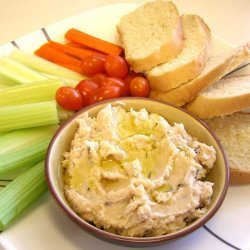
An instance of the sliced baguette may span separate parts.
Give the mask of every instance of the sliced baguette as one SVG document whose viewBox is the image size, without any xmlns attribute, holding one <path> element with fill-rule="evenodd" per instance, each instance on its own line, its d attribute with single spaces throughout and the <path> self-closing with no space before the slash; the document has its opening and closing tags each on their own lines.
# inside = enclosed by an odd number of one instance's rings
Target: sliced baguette
<svg viewBox="0 0 250 250">
<path fill-rule="evenodd" d="M 250 114 L 238 113 L 228 116 L 211 118 L 213 119 L 204 120 L 207 125 L 213 130 L 220 140 L 225 149 L 229 164 L 230 170 L 230 183 L 235 184 L 239 184 L 250 183 L 250 121 Z"/>
<path fill-rule="evenodd" d="M 202 90 L 213 84 L 245 61 L 250 58 L 250 43 L 245 45 L 229 51 L 230 52 L 215 56 L 210 57 L 204 69 L 200 75 L 194 79 L 174 89 L 165 92 L 153 91 L 150 92 L 150 98 L 168 102 L 175 104 L 179 106 L 182 106 L 193 99 Z"/>
<path fill-rule="evenodd" d="M 194 113 L 200 117 L 205 119 L 234 113 L 250 107 L 250 74 L 245 76 L 231 77 L 222 79 L 218 81 L 214 84 L 205 90 L 201 91 L 194 99 L 185 106 L 186 109 Z"/>
<path fill-rule="evenodd" d="M 181 51 L 184 42 L 181 22 L 181 18 L 175 5 L 171 2 L 157 0 L 157 1 L 146 3 L 145 5 L 141 6 L 134 11 L 122 17 L 117 27 L 117 30 L 120 37 L 121 43 L 125 51 L 125 58 L 136 73 L 137 72 L 148 70 L 176 56 Z"/>
<path fill-rule="evenodd" d="M 150 83 L 151 89 L 158 91 L 167 91 L 171 89 L 175 88 L 184 83 L 195 78 L 201 73 L 207 62 L 211 45 L 211 36 L 209 28 L 206 24 L 199 16 L 195 15 L 182 15 L 182 22 L 184 37 L 184 45 L 182 50 L 175 58 L 164 63 L 146 72 L 146 75 Z"/>
</svg>

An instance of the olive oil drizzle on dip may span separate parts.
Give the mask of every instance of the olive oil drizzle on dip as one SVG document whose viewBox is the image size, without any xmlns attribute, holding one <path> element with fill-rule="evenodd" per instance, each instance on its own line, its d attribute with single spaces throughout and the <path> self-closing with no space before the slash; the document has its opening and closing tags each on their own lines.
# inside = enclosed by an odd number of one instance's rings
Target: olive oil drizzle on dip
<svg viewBox="0 0 250 250">
<path fill-rule="evenodd" d="M 206 212 L 213 194 L 212 183 L 205 180 L 206 175 L 213 166 L 216 159 L 216 153 L 213 147 L 204 144 L 191 137 L 186 131 L 183 124 L 176 124 L 172 126 L 162 117 L 156 114 L 150 114 L 144 109 L 137 111 L 133 110 L 127 111 L 119 106 L 114 107 L 108 105 L 99 112 L 96 117 L 91 118 L 85 113 L 77 120 L 78 128 L 72 141 L 70 151 L 64 153 L 64 158 L 61 163 L 63 170 L 63 178 L 65 195 L 72 208 L 85 220 L 107 231 L 126 236 L 152 236 L 166 234 L 180 229 Z"/>
</svg>

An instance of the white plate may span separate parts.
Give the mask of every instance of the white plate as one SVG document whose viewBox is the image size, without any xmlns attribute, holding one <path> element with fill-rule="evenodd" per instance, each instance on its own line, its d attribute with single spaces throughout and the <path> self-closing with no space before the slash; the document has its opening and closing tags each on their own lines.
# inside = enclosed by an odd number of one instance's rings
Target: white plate
<svg viewBox="0 0 250 250">
<path fill-rule="evenodd" d="M 48 193 L 47 193 L 21 216 L 15 223 L 4 232 L 0 234 L 0 250 L 5 249 L 12 250 L 42 250 L 59 249 L 68 250 L 81 249 L 85 250 L 92 249 L 106 249 L 113 250 L 126 248 L 104 242 L 89 235 L 67 218 L 55 204 Z M 195 249 L 200 250 L 217 249 L 221 250 L 228 249 L 250 249 L 250 189 L 250 185 L 238 187 L 230 187 L 225 200 L 222 206 L 213 218 L 203 227 L 183 239 L 164 245 L 148 248 L 157 250 L 164 249 Z M 63 35 L 67 29 L 72 27 L 77 28 L 101 38 L 115 42 L 119 42 L 116 32 L 116 26 L 121 15 L 135 8 L 137 4 L 117 4 L 99 8 L 83 14 L 67 19 L 43 29 L 37 31 L 13 42 L 5 45 L 0 48 L 0 55 L 8 54 L 14 48 L 15 44 L 25 51 L 31 52 L 47 41 L 45 33 L 52 39 L 58 41 L 64 41 Z M 214 53 L 224 51 L 233 46 L 215 36 L 213 37 Z"/>
</svg>

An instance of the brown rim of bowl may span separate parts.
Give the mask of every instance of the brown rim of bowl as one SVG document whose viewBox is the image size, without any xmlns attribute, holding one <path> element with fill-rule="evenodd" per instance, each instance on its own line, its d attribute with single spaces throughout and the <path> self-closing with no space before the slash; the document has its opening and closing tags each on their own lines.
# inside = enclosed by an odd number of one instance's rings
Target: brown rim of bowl
<svg viewBox="0 0 250 250">
<path fill-rule="evenodd" d="M 166 241 L 170 241 L 186 235 L 194 231 L 203 225 L 214 215 L 221 205 L 226 195 L 229 183 L 229 169 L 227 159 L 225 155 L 224 149 L 219 140 L 212 130 L 201 120 L 197 116 L 186 110 L 170 103 L 160 101 L 147 98 L 139 97 L 122 97 L 98 102 L 79 111 L 62 124 L 60 128 L 56 132 L 53 137 L 49 145 L 46 155 L 45 165 L 45 169 L 46 179 L 51 193 L 56 202 L 59 206 L 64 212 L 68 216 L 74 221 L 88 232 L 93 234 L 97 234 L 107 240 L 115 241 L 118 243 L 122 243 L 141 244 L 145 243 L 149 244 L 160 243 Z M 117 235 L 103 230 L 96 227 L 85 221 L 74 212 L 66 207 L 61 200 L 60 196 L 56 192 L 53 186 L 49 173 L 49 161 L 51 150 L 55 141 L 55 140 L 65 127 L 73 120 L 82 113 L 87 111 L 95 106 L 101 105 L 107 103 L 111 103 L 119 101 L 128 100 L 139 100 L 162 103 L 162 104 L 167 105 L 184 112 L 193 118 L 201 124 L 209 132 L 216 142 L 222 154 L 225 165 L 225 170 L 226 174 L 224 183 L 220 198 L 211 211 L 202 218 L 201 218 L 199 222 L 188 227 L 172 233 L 160 236 L 150 237 L 132 237 Z"/>
</svg>

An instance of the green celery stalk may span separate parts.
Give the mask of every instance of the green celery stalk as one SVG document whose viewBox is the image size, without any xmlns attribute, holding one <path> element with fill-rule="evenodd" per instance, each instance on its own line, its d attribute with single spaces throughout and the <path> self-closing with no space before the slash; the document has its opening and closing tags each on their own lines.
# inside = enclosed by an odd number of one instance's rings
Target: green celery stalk
<svg viewBox="0 0 250 250">
<path fill-rule="evenodd" d="M 45 177 L 44 166 L 44 161 L 38 163 L 27 171 L 19 176 L 6 187 L 0 191 L 0 231 L 4 231 L 23 211 L 43 194 L 46 192 L 47 188 Z"/>
<path fill-rule="evenodd" d="M 0 81 L 1 85 L 8 86 L 12 86 L 17 84 L 17 82 L 1 74 L 0 75 Z"/>
<path fill-rule="evenodd" d="M 79 83 L 79 78 L 78 80 L 64 77 L 56 75 L 46 74 L 48 73 L 43 73 L 43 75 L 47 77 L 49 79 L 51 79 L 58 80 L 63 83 L 67 86 L 74 87 Z M 86 79 L 88 78 L 84 76 L 83 75 L 81 80 Z"/>
<path fill-rule="evenodd" d="M 23 64 L 10 58 L 6 57 L 2 57 L 1 59 L 0 57 L 0 73 L 6 77 L 11 79 L 18 83 L 19 84 L 28 83 L 30 82 L 43 80 L 47 79 L 46 77 Z"/>
<path fill-rule="evenodd" d="M 84 79 L 87 78 L 80 74 L 60 66 L 54 63 L 48 61 L 33 54 L 30 54 L 18 49 L 14 49 L 9 56 L 10 58 L 19 62 L 40 72 L 66 78 L 77 80 L 79 81 Z"/>
<path fill-rule="evenodd" d="M 8 133 L 6 133 L 0 137 L 0 156 L 2 156 L 12 152 L 16 152 L 21 150 L 25 147 L 29 147 L 32 148 L 36 143 L 36 142 L 40 140 L 40 142 L 44 138 L 51 138 L 54 133 L 58 127 L 57 125 L 52 125 L 54 126 L 44 126 L 25 129 L 16 130 Z"/>
<path fill-rule="evenodd" d="M 0 91 L 3 89 L 8 87 L 8 85 L 2 84 L 0 81 Z"/>
<path fill-rule="evenodd" d="M 0 132 L 15 130 L 25 128 L 29 128 L 33 127 L 50 125 L 54 124 L 58 124 L 59 120 L 58 119 L 56 101 L 49 101 L 47 102 L 42 102 L 27 104 L 4 106 L 0 107 Z"/>
<path fill-rule="evenodd" d="M 0 187 L 4 187 L 11 183 L 12 180 L 7 179 L 9 180 L 5 179 L 0 179 Z"/>
<path fill-rule="evenodd" d="M 35 163 L 44 159 L 48 145 L 51 139 L 57 128 L 57 126 L 46 126 L 40 127 L 27 129 L 17 130 L 0 137 L 0 180 L 7 178 L 6 175 L 14 172 L 21 171 L 29 166 L 31 166 Z"/>
<path fill-rule="evenodd" d="M 27 165 L 23 167 L 16 169 L 11 170 L 13 171 L 8 172 L 5 174 L 1 174 L 0 177 L 0 183 L 2 179 L 3 180 L 14 180 L 18 176 L 26 171 L 33 166 L 33 164 L 31 165 Z"/>
<path fill-rule="evenodd" d="M 30 148 L 21 150 L 20 152 L 10 153 L 4 156 L 0 156 L 0 176 L 5 175 L 10 172 L 21 169 L 27 165 L 31 163 L 33 164 L 44 159 L 46 152 L 47 148 L 51 138 L 50 139 L 44 140 L 38 143 L 38 141 L 34 146 L 31 151 Z"/>
<path fill-rule="evenodd" d="M 35 82 L 27 84 L 18 85 L 6 88 L 0 91 L 0 106 L 7 105 L 22 104 L 27 103 L 42 102 L 47 101 L 54 100 L 56 92 L 59 87 L 64 86 L 60 81 L 56 80 L 42 80 L 44 81 Z"/>
</svg>

